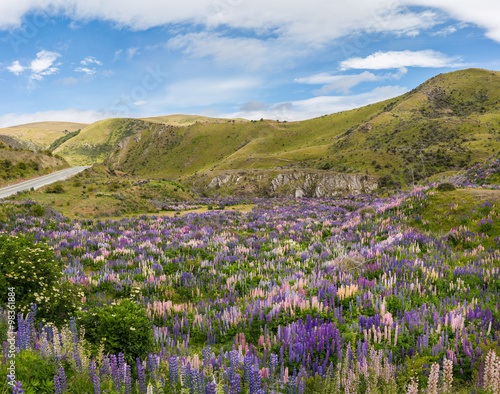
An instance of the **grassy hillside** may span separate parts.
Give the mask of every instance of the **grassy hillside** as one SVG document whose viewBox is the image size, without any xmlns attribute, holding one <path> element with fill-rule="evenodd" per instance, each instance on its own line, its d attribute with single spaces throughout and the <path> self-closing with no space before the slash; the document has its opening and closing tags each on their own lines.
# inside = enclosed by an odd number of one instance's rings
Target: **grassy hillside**
<svg viewBox="0 0 500 394">
<path fill-rule="evenodd" d="M 33 150 L 44 150 L 49 148 L 54 141 L 70 133 L 83 128 L 87 126 L 87 124 L 68 122 L 35 122 L 37 123 L 32 123 L 4 128 L 0 128 L 0 135 L 8 136 L 19 142 L 19 147 L 22 147 Z"/>
<path fill-rule="evenodd" d="M 68 163 L 60 157 L 54 157 L 50 151 L 38 152 L 33 152 L 29 150 L 24 150 L 16 148 L 12 148 L 0 141 L 0 188 L 10 183 L 24 180 L 35 176 L 47 174 L 47 173 L 69 167 Z"/>
<path fill-rule="evenodd" d="M 157 124 L 142 133 L 140 138 L 129 139 L 112 153 L 107 163 L 123 170 L 143 175 L 159 175 L 175 178 L 210 170 L 269 168 L 309 168 L 330 169 L 341 172 L 365 172 L 382 177 L 382 182 L 386 184 L 406 183 L 422 179 L 434 174 L 466 167 L 497 152 L 500 145 L 498 130 L 500 125 L 500 72 L 476 69 L 469 69 L 436 76 L 413 90 L 399 97 L 357 109 L 299 122 L 257 121 L 227 121 L 223 123 L 197 123 L 184 127 L 176 127 Z"/>
<path fill-rule="evenodd" d="M 187 126 L 196 123 L 224 123 L 228 121 L 228 119 L 220 118 L 214 118 L 197 115 L 193 115 L 173 114 L 174 115 L 160 116 L 156 117 L 142 118 L 143 120 L 154 123 L 160 123 L 173 126 Z M 244 121 L 244 119 L 236 119 L 239 120 Z"/>
<path fill-rule="evenodd" d="M 55 152 L 64 157 L 73 165 L 104 161 L 113 168 L 143 176 L 155 176 L 179 179 L 209 171 L 296 168 L 310 168 L 352 173 L 366 173 L 380 177 L 383 186 L 396 186 L 416 181 L 440 173 L 460 170 L 496 153 L 500 145 L 500 72 L 476 69 L 469 69 L 436 76 L 413 90 L 399 97 L 360 108 L 299 122 L 282 122 L 270 120 L 253 121 L 210 118 L 200 116 L 178 115 L 140 119 L 109 119 L 97 122 L 82 129 L 80 133 L 66 141 L 67 133 L 57 140 Z"/>
<path fill-rule="evenodd" d="M 117 143 L 128 137 L 135 135 L 148 129 L 152 123 L 137 119 L 132 119 L 125 118 L 121 119 L 109 119 L 96 122 L 82 129 L 80 133 L 69 140 L 63 143 L 55 149 L 56 153 L 66 158 L 71 165 L 84 165 L 93 162 L 102 162 L 110 153 Z"/>
</svg>

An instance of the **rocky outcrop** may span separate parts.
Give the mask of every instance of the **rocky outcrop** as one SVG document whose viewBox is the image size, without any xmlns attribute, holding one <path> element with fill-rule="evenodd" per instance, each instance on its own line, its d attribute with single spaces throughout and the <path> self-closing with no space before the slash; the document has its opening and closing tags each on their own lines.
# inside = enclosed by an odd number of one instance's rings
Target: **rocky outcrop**
<svg viewBox="0 0 500 394">
<path fill-rule="evenodd" d="M 374 191 L 378 188 L 377 178 L 368 175 L 340 173 L 312 170 L 295 170 L 269 171 L 263 170 L 259 171 L 240 171 L 215 174 L 198 179 L 193 182 L 193 186 L 197 191 L 212 194 L 263 195 L 281 197 L 314 197 L 318 198 L 354 194 L 369 193 Z"/>
</svg>

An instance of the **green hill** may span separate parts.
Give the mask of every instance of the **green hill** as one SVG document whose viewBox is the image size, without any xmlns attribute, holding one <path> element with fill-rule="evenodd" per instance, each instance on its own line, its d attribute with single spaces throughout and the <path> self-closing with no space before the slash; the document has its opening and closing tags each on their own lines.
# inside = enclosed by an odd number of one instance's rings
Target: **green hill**
<svg viewBox="0 0 500 394">
<path fill-rule="evenodd" d="M 500 73 L 481 69 L 468 69 L 436 76 L 404 95 L 360 108 L 298 122 L 282 122 L 270 120 L 253 121 L 181 115 L 139 119 L 109 119 L 97 122 L 82 129 L 80 133 L 66 141 L 58 140 L 55 152 L 64 157 L 73 165 L 103 162 L 113 168 L 138 175 L 179 179 L 208 172 L 212 173 L 232 170 L 300 168 L 329 170 L 350 173 L 366 173 L 380 177 L 382 185 L 397 185 L 415 181 L 443 172 L 460 170 L 497 152 L 500 145 L 498 132 L 500 124 Z"/>
<path fill-rule="evenodd" d="M 400 97 L 355 109 L 300 122 L 256 121 L 227 121 L 223 123 L 196 123 L 183 128 L 154 123 L 138 137 L 129 139 L 115 148 L 106 162 L 117 169 L 146 176 L 183 177 L 210 170 L 220 171 L 239 169 L 302 168 L 329 169 L 340 172 L 362 172 L 380 176 L 385 183 L 403 183 L 421 179 L 437 173 L 463 168 L 498 151 L 500 144 L 498 132 L 500 124 L 500 72 L 476 69 L 469 69 L 439 75 Z"/>
<path fill-rule="evenodd" d="M 69 167 L 68 163 L 60 157 L 54 155 L 49 151 L 35 152 L 18 148 L 13 148 L 0 140 L 0 187 L 6 186 L 9 183 L 20 181 L 39 175 L 44 175 L 50 172 L 63 169 Z"/>
<path fill-rule="evenodd" d="M 0 139 L 9 144 L 21 148 L 33 150 L 42 150 L 49 149 L 52 143 L 58 139 L 65 137 L 69 133 L 74 132 L 87 126 L 88 124 L 68 122 L 35 122 L 37 123 L 32 123 L 9 127 L 0 129 Z"/>
</svg>

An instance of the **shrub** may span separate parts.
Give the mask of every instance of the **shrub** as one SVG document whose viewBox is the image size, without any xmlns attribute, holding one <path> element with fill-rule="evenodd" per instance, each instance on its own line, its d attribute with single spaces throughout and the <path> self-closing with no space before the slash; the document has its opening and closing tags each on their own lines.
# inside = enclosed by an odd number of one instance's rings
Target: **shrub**
<svg viewBox="0 0 500 394">
<path fill-rule="evenodd" d="M 456 188 L 452 183 L 446 182 L 438 185 L 437 190 L 442 191 L 452 191 L 456 190 Z"/>
<path fill-rule="evenodd" d="M 50 185 L 48 186 L 45 191 L 47 193 L 53 193 L 60 194 L 65 192 L 65 190 L 62 184 L 60 183 L 56 183 L 52 185 Z"/>
<path fill-rule="evenodd" d="M 59 324 L 65 322 L 70 315 L 74 312 L 79 291 L 78 287 L 67 282 L 61 283 L 61 267 L 54 259 L 54 253 L 52 248 L 42 243 L 36 243 L 32 238 L 19 235 L 15 236 L 1 235 L 0 240 L 0 288 L 0 294 L 7 294 L 9 288 L 14 288 L 16 311 L 26 314 L 33 303 L 37 303 L 37 317 Z"/>
<path fill-rule="evenodd" d="M 137 304 L 125 298 L 121 303 L 98 307 L 92 307 L 87 311 L 78 312 L 78 320 L 85 328 L 85 334 L 87 339 L 93 346 L 92 351 L 96 354 L 101 340 L 103 341 L 105 352 L 113 354 L 124 353 L 127 362 L 131 365 L 135 365 L 136 358 L 144 359 L 152 349 L 153 345 L 153 336 L 151 323 L 143 306 Z"/>
<path fill-rule="evenodd" d="M 36 204 L 37 205 L 33 205 L 32 210 L 33 214 L 38 217 L 40 217 L 44 215 L 45 213 L 45 209 L 43 206 Z"/>
</svg>

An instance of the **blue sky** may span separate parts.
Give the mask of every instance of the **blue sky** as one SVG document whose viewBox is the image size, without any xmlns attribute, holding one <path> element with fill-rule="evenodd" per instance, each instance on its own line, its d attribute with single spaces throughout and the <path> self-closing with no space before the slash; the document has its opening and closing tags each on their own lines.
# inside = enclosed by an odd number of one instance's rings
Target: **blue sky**
<svg viewBox="0 0 500 394">
<path fill-rule="evenodd" d="M 0 9 L 0 127 L 45 120 L 88 122 L 110 117 L 139 117 L 180 113 L 253 119 L 300 120 L 357 107 L 396 96 L 410 90 L 436 74 L 471 67 L 500 70 L 500 2 L 496 0 L 354 0 L 348 1 L 316 0 L 196 0 L 174 1 L 146 0 L 1 0 Z"/>
</svg>

